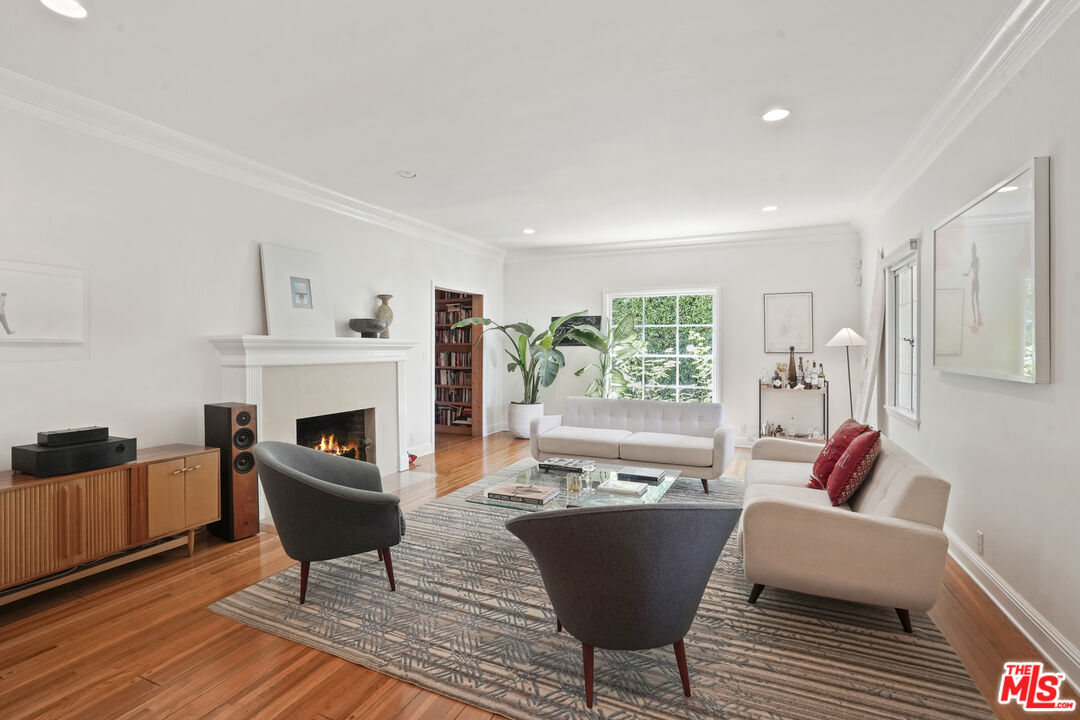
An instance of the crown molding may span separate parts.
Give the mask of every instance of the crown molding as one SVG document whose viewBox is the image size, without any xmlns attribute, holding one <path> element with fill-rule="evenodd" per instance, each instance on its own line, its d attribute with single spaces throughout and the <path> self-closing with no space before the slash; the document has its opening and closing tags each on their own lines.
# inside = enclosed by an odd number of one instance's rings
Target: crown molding
<svg viewBox="0 0 1080 720">
<path fill-rule="evenodd" d="M 211 175 L 450 248 L 499 260 L 504 259 L 506 251 L 498 246 L 442 228 L 433 224 L 362 201 L 135 115 L 0 67 L 0 107 Z"/>
<path fill-rule="evenodd" d="M 570 259 L 646 253 L 695 250 L 711 248 L 777 244 L 823 242 L 848 240 L 858 242 L 858 232 L 849 224 L 828 225 L 673 238 L 655 239 L 581 245 L 567 245 L 513 249 L 507 252 L 506 263 L 515 263 L 556 259 Z"/>
<path fill-rule="evenodd" d="M 863 227 L 884 212 L 891 203 L 916 181 L 950 144 L 980 113 L 1080 5 L 1080 0 L 1020 0 L 1004 13 L 980 46 L 953 80 L 897 158 L 871 192 L 855 220 L 856 226 Z"/>
</svg>

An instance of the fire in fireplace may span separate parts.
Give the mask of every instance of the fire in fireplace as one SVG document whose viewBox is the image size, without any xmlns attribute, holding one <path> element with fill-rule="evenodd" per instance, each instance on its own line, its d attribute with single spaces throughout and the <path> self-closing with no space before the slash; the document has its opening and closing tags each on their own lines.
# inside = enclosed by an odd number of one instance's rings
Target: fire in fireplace
<svg viewBox="0 0 1080 720">
<path fill-rule="evenodd" d="M 374 407 L 325 415 L 297 419 L 296 426 L 297 444 L 332 454 L 375 463 L 374 430 Z"/>
</svg>

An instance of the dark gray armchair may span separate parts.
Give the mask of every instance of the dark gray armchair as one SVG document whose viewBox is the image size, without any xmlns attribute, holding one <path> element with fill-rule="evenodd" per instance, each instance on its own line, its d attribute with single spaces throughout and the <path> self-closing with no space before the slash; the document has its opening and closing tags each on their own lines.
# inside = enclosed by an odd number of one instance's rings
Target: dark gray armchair
<svg viewBox="0 0 1080 720">
<path fill-rule="evenodd" d="M 557 618 L 557 630 L 564 628 L 582 643 L 587 707 L 593 704 L 593 647 L 617 650 L 642 650 L 673 644 L 686 697 L 691 695 L 683 640 L 694 619 L 708 581 L 723 548 L 737 522 L 741 511 L 738 507 L 692 504 L 666 504 L 545 511 L 514 518 L 506 522 L 507 529 L 522 540 L 534 555 Z"/>
<path fill-rule="evenodd" d="M 397 496 L 383 492 L 379 469 L 374 464 L 329 454 L 293 444 L 268 441 L 258 443 L 254 448 L 255 462 L 277 532 L 287 555 L 301 562 L 300 604 L 305 601 L 310 562 L 337 558 L 377 550 L 385 565 L 391 590 L 396 590 L 390 548 L 400 543 L 405 527 Z"/>
</svg>

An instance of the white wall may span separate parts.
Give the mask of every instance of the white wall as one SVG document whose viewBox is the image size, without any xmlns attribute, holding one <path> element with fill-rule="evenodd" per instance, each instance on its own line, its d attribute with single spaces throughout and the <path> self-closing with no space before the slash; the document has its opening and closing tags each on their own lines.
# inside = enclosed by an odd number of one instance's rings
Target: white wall
<svg viewBox="0 0 1080 720">
<path fill-rule="evenodd" d="M 704 247 L 601 254 L 578 257 L 552 257 L 517 262 L 512 255 L 506 266 L 506 319 L 542 326 L 552 317 L 587 308 L 590 314 L 603 314 L 604 292 L 662 289 L 720 287 L 721 335 L 720 401 L 725 404 L 725 421 L 735 428 L 737 435 L 755 437 L 758 420 L 758 378 L 787 355 L 763 353 L 763 292 L 814 292 L 814 352 L 805 357 L 824 363 L 832 384 L 830 420 L 834 427 L 849 416 L 843 350 L 824 345 L 841 326 L 858 327 L 860 298 L 853 265 L 858 256 L 858 240 L 850 229 L 838 228 L 826 239 L 792 238 L 781 241 L 762 232 L 756 240 Z M 566 348 L 568 367 L 551 387 L 541 391 L 547 414 L 560 413 L 565 396 L 583 394 L 588 379 L 574 377 L 573 371 L 592 361 L 596 353 L 585 348 Z M 506 399 L 520 400 L 521 378 L 516 375 L 506 377 Z"/>
<path fill-rule="evenodd" d="M 203 442 L 202 403 L 236 399 L 222 397 L 218 355 L 205 339 L 212 334 L 265 334 L 258 245 L 263 241 L 324 252 L 332 269 L 339 334 L 345 334 L 349 316 L 372 316 L 378 293 L 393 293 L 393 337 L 420 341 L 408 360 L 409 449 L 416 451 L 430 442 L 432 422 L 429 336 L 434 332 L 429 299 L 432 278 L 482 290 L 490 312 L 498 313 L 502 303 L 502 261 L 468 254 L 182 166 L 6 109 L 0 109 L 0 259 L 88 268 L 91 277 L 91 340 L 85 348 L 42 350 L 0 346 L 0 448 L 34 441 L 36 431 L 93 424 L 108 425 L 114 434 L 136 436 L 141 447 L 170 442 Z M 505 421 L 501 382 L 490 382 L 486 399 L 489 423 Z M 4 453 L 0 466 L 9 468 L 9 457 Z"/>
<path fill-rule="evenodd" d="M 977 530 L 985 534 L 984 562 L 1009 585 L 1054 626 L 1040 638 L 1037 617 L 1016 617 L 1058 664 L 1066 665 L 1071 651 L 1074 677 L 1080 641 L 1080 562 L 1076 559 L 1080 541 L 1080 491 L 1076 455 L 1080 394 L 1076 358 L 1080 356 L 1080 248 L 1077 243 L 1080 226 L 1080 99 L 1075 86 L 1080 73 L 1080 15 L 1074 15 L 914 184 L 862 230 L 864 261 L 871 265 L 879 247 L 887 253 L 908 237 L 922 237 L 921 338 L 932 337 L 932 228 L 942 220 L 1037 155 L 1051 156 L 1052 256 L 1052 384 L 1033 386 L 934 371 L 930 343 L 923 343 L 920 353 L 922 374 L 922 424 L 918 430 L 898 420 L 880 419 L 885 432 L 953 483 L 946 525 L 967 548 L 953 548 L 973 557 Z M 974 568 L 1005 607 L 1017 611 L 1007 589 L 994 587 L 993 576 Z M 1059 631 L 1064 653 L 1046 644 Z M 863 288 L 868 309 L 870 287 Z"/>
</svg>

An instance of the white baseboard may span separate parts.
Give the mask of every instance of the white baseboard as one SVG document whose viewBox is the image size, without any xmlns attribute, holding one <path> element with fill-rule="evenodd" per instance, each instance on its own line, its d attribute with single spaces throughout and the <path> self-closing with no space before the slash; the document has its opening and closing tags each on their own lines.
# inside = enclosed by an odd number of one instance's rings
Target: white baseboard
<svg viewBox="0 0 1080 720">
<path fill-rule="evenodd" d="M 508 424 L 509 423 L 505 422 L 487 425 L 485 428 L 484 433 L 485 436 L 493 434 L 500 432 L 508 431 Z"/>
<path fill-rule="evenodd" d="M 414 446 L 409 451 L 420 457 L 434 453 L 434 443 L 425 443 L 423 444 Z"/>
<path fill-rule="evenodd" d="M 1077 682 L 1080 678 L 1080 650 L 1055 628 L 1048 620 L 952 531 L 946 526 L 945 530 L 950 542 L 949 553 L 1006 615 L 1010 620 L 1035 646 L 1058 671 L 1065 674 L 1072 688 L 1078 688 Z M 1006 658 L 1006 660 L 1029 660 L 1033 658 Z"/>
<path fill-rule="evenodd" d="M 735 440 L 735 447 L 742 448 L 750 448 L 753 444 L 757 438 L 752 438 L 744 436 L 737 436 Z"/>
</svg>

